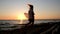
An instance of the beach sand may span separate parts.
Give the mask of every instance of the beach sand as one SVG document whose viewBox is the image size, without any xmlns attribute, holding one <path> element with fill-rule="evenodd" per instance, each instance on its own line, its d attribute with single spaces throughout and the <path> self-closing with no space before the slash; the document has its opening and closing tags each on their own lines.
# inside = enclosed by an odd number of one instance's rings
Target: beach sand
<svg viewBox="0 0 60 34">
<path fill-rule="evenodd" d="M 0 31 L 0 34 L 58 34 L 60 32 L 59 28 L 60 30 L 60 22 L 50 22 L 46 23 L 34 24 L 33 26 L 31 25 L 26 25 L 23 27 L 19 29 L 11 30 L 9 30 L 5 31 L 7 30 L 3 31 Z"/>
</svg>

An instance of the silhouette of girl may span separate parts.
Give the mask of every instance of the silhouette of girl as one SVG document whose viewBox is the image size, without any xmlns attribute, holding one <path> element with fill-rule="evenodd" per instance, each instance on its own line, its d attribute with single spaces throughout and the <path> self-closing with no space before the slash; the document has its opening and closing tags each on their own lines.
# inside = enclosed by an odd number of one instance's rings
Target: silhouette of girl
<svg viewBox="0 0 60 34">
<path fill-rule="evenodd" d="M 33 5 L 28 4 L 29 8 L 30 7 L 28 12 L 29 18 L 28 17 L 29 23 L 28 24 L 32 23 L 33 25 L 34 23 L 34 16 Z"/>
</svg>

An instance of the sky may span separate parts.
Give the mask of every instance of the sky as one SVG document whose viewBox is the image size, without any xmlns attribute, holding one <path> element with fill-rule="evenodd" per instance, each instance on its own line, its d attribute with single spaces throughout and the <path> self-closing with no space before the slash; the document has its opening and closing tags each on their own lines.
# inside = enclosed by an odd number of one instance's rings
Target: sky
<svg viewBox="0 0 60 34">
<path fill-rule="evenodd" d="M 28 13 L 29 8 L 27 4 L 32 4 L 34 7 L 35 19 L 60 19 L 60 0 L 0 0 L 0 19 L 19 19 L 24 18 L 22 19 L 27 19 L 24 14 L 24 13 Z"/>
</svg>

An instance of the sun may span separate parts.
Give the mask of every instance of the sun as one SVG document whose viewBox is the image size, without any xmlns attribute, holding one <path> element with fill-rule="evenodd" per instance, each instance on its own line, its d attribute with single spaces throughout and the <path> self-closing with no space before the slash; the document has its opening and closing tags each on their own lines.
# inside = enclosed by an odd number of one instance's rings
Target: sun
<svg viewBox="0 0 60 34">
<path fill-rule="evenodd" d="M 27 18 L 23 15 L 25 14 L 19 14 L 17 18 L 19 20 L 25 20 Z"/>
</svg>

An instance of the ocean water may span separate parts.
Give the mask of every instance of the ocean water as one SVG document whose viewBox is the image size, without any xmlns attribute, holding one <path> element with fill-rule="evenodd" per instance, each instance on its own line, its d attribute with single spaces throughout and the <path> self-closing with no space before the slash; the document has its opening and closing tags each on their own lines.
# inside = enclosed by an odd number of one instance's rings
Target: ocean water
<svg viewBox="0 0 60 34">
<path fill-rule="evenodd" d="M 26 20 L 0 20 L 0 30 L 12 30 L 20 28 L 23 26 L 25 25 L 18 25 L 21 24 L 26 24 L 30 21 Z M 55 19 L 43 19 L 45 20 L 42 19 L 40 20 L 35 20 L 34 24 L 46 23 L 51 22 L 59 22 L 60 20 L 59 19 L 53 20 Z"/>
</svg>

